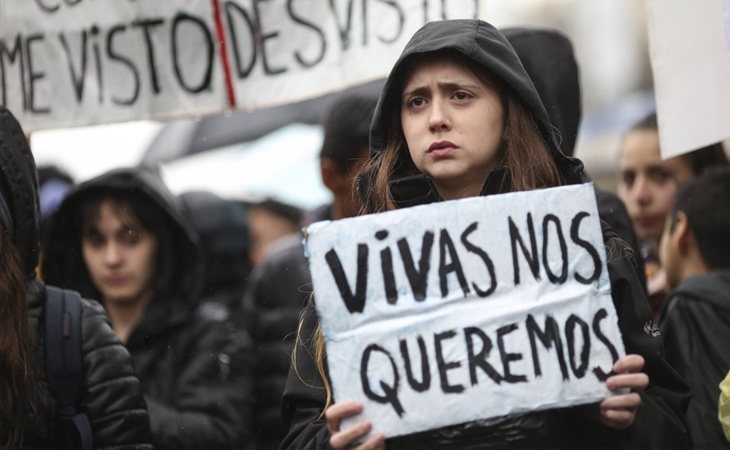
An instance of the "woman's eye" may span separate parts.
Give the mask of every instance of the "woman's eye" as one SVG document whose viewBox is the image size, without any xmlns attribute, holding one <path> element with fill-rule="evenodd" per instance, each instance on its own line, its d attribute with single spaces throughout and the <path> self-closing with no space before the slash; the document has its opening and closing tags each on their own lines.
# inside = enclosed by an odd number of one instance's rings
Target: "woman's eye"
<svg viewBox="0 0 730 450">
<path fill-rule="evenodd" d="M 132 229 L 127 229 L 124 234 L 124 239 L 125 243 L 130 244 L 135 244 L 139 242 L 141 238 L 141 234 L 138 230 Z"/>
<path fill-rule="evenodd" d="M 104 239 L 97 235 L 89 235 L 84 238 L 87 245 L 88 245 L 95 248 L 99 248 L 103 246 L 104 244 Z"/>
<path fill-rule="evenodd" d="M 465 100 L 469 98 L 470 96 L 468 93 L 459 91 L 454 94 L 454 98 L 458 100 Z"/>
<path fill-rule="evenodd" d="M 424 105 L 425 103 L 425 99 L 421 97 L 414 97 L 408 101 L 408 106 L 411 107 L 419 107 Z"/>
</svg>

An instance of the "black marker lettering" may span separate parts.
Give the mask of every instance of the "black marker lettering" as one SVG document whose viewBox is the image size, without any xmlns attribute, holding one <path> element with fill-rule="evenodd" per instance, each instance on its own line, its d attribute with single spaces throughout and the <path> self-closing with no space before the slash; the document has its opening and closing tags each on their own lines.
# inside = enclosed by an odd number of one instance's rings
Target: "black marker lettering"
<svg viewBox="0 0 730 450">
<path fill-rule="evenodd" d="M 468 226 L 461 236 L 461 241 L 464 246 L 469 252 L 474 253 L 480 257 L 484 263 L 490 279 L 490 286 L 486 291 L 482 290 L 477 283 L 472 282 L 472 286 L 480 297 L 486 297 L 492 294 L 495 290 L 497 286 L 497 282 L 495 274 L 494 264 L 488 254 L 484 250 L 470 242 L 467 237 L 476 230 L 478 226 L 478 222 L 474 222 Z"/>
<path fill-rule="evenodd" d="M 599 254 L 596 248 L 589 242 L 579 237 L 579 230 L 581 221 L 590 215 L 586 212 L 580 212 L 572 219 L 571 230 L 571 238 L 573 242 L 582 247 L 588 252 L 591 257 L 594 264 L 594 271 L 592 275 L 587 278 L 576 272 L 573 277 L 579 282 L 583 284 L 590 284 L 599 279 L 602 270 L 602 266 Z"/>
<path fill-rule="evenodd" d="M 325 255 L 326 261 L 333 275 L 341 296 L 347 308 L 350 313 L 360 313 L 364 310 L 367 288 L 368 262 L 368 256 L 369 250 L 367 244 L 358 244 L 356 292 L 353 293 L 348 282 L 341 262 L 335 250 L 331 249 Z"/>
<path fill-rule="evenodd" d="M 588 324 L 577 316 L 572 313 L 567 320 L 565 326 L 565 332 L 567 341 L 570 365 L 573 373 L 579 379 L 584 376 L 587 368 L 590 351 L 590 336 Z M 576 366 L 575 357 L 575 328 L 577 324 L 580 327 L 582 335 L 582 347 L 580 355 L 580 362 Z"/>
<path fill-rule="evenodd" d="M 562 379 L 567 381 L 569 378 L 568 371 L 564 356 L 560 330 L 557 321 L 552 317 L 548 315 L 545 318 L 545 325 L 542 331 L 532 315 L 528 315 L 526 322 L 526 326 L 530 343 L 534 369 L 534 373 L 536 377 L 542 376 L 542 372 L 540 364 L 539 353 L 536 343 L 536 339 L 540 341 L 545 349 L 549 349 L 554 345 L 561 371 Z"/>
<path fill-rule="evenodd" d="M 504 336 L 519 328 L 516 323 L 512 323 L 499 328 L 497 331 L 497 343 L 503 367 L 503 380 L 509 383 L 527 382 L 527 379 L 525 375 L 516 375 L 511 373 L 509 365 L 510 366 L 511 361 L 518 361 L 522 359 L 522 354 L 518 353 L 507 353 L 505 349 L 504 340 Z"/>
<path fill-rule="evenodd" d="M 444 393 L 459 393 L 464 391 L 464 386 L 459 384 L 453 385 L 449 384 L 448 377 L 448 370 L 460 367 L 461 363 L 457 361 L 446 362 L 444 358 L 442 343 L 443 340 L 452 338 L 457 334 L 453 329 L 434 335 L 436 359 L 440 377 L 440 382 L 441 388 Z"/>
<path fill-rule="evenodd" d="M 487 360 L 493 346 L 490 338 L 481 329 L 474 327 L 466 327 L 464 332 L 468 356 L 468 363 L 470 375 L 471 385 L 474 386 L 478 384 L 477 373 L 477 368 L 482 369 L 496 384 L 500 384 L 502 380 L 501 376 Z M 481 341 L 482 345 L 478 352 L 474 352 L 474 337 L 478 337 Z"/>
<path fill-rule="evenodd" d="M 534 277 L 536 280 L 540 280 L 539 258 L 534 228 L 531 213 L 527 213 L 527 222 L 530 241 L 530 246 L 531 250 L 527 250 L 519 230 L 515 224 L 511 217 L 509 217 L 509 230 L 511 243 L 514 275 L 514 285 L 520 285 L 520 265 L 518 260 L 516 243 L 518 243 Z"/>
<path fill-rule="evenodd" d="M 550 282 L 554 284 L 562 284 L 567 280 L 568 264 L 568 257 L 566 241 L 562 231 L 561 223 L 559 218 L 552 214 L 548 214 L 544 217 L 542 230 L 543 234 L 542 259 L 546 274 Z M 554 223 L 559 244 L 561 261 L 561 270 L 559 275 L 555 275 L 549 265 L 548 250 L 549 224 Z"/>
<path fill-rule="evenodd" d="M 429 389 L 431 381 L 430 367 L 425 343 L 423 337 L 419 335 L 417 339 L 420 355 L 421 381 L 416 380 L 413 375 L 413 371 L 408 349 L 407 343 L 405 339 L 400 340 L 400 350 L 404 362 L 407 379 L 412 389 L 418 392 L 423 392 Z"/>
<path fill-rule="evenodd" d="M 389 352 L 376 344 L 371 344 L 364 350 L 361 361 L 361 381 L 365 395 L 370 399 L 381 404 L 391 404 L 398 416 L 402 417 L 405 412 L 398 398 L 397 394 L 399 387 L 399 376 L 395 362 Z M 394 377 L 393 385 L 391 386 L 380 380 L 380 386 L 383 392 L 382 396 L 376 393 L 371 389 L 368 373 L 368 368 L 370 360 L 370 354 L 375 351 L 383 353 L 390 361 Z"/>
<path fill-rule="evenodd" d="M 408 278 L 414 297 L 416 301 L 423 301 L 426 296 L 428 281 L 428 275 L 430 268 L 430 263 L 431 251 L 434 240 L 434 233 L 430 231 L 426 231 L 423 235 L 421 249 L 421 254 L 418 265 L 418 269 L 416 269 L 411 251 L 406 238 L 399 239 L 397 243 L 406 274 Z"/>
<path fill-rule="evenodd" d="M 463 271 L 461 263 L 452 240 L 447 230 L 443 228 L 440 233 L 440 258 L 439 269 L 440 285 L 442 297 L 446 297 L 448 293 L 448 276 L 451 272 L 455 272 L 459 283 L 465 297 L 469 294 L 470 290 Z M 446 262 L 447 252 L 450 260 L 448 264 Z"/>
</svg>

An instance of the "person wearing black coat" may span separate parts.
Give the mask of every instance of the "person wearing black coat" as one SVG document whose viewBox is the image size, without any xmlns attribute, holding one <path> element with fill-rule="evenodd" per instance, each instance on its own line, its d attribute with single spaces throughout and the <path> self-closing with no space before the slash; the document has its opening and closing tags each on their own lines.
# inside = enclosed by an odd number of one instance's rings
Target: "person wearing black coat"
<svg viewBox="0 0 730 450">
<path fill-rule="evenodd" d="M 730 170 L 706 173 L 679 188 L 676 201 L 661 240 L 660 255 L 671 291 L 662 311 L 661 330 L 665 337 L 667 360 L 686 379 L 692 390 L 692 395 L 687 412 L 687 423 L 695 448 L 730 449 L 730 443 L 726 440 L 718 419 L 718 401 L 720 394 L 720 383 L 730 370 L 730 356 L 726 344 L 730 339 L 730 221 L 730 210 L 717 205 L 730 205 Z"/>
<path fill-rule="evenodd" d="M 67 196 L 57 213 L 42 270 L 49 281 L 102 299 L 116 333 L 126 345 L 132 356 L 134 367 L 142 383 L 149 412 L 153 443 L 163 449 L 204 448 L 242 448 L 247 444 L 251 414 L 250 359 L 250 340 L 241 330 L 232 330 L 209 318 L 196 314 L 202 276 L 196 236 L 179 211 L 176 199 L 167 189 L 157 173 L 146 168 L 113 170 L 81 184 Z"/>
<path fill-rule="evenodd" d="M 0 319 L 0 365 L 2 372 L 0 383 L 0 446 L 5 448 L 50 449 L 74 448 L 67 440 L 56 406 L 56 393 L 46 372 L 43 344 L 45 339 L 43 321 L 46 298 L 46 285 L 34 275 L 39 249 L 39 212 L 36 169 L 33 157 L 20 125 L 8 110 L 0 107 L 0 297 L 2 312 Z M 102 307 L 93 300 L 81 299 L 81 320 L 83 372 L 83 387 L 80 394 L 83 408 L 78 411 L 86 414 L 90 422 L 94 449 L 151 449 L 148 418 L 141 386 L 133 371 L 129 354 L 113 332 Z"/>
<path fill-rule="evenodd" d="M 542 102 L 517 55 L 501 33 L 487 23 L 476 20 L 455 20 L 428 23 L 412 37 L 387 80 L 371 126 L 371 163 L 360 175 L 359 193 L 367 212 L 378 212 L 448 199 L 532 189 L 582 182 L 582 163 L 561 153 Z M 661 337 L 653 321 L 632 260 L 634 251 L 604 224 L 603 231 L 613 298 L 628 355 L 617 362 L 607 384 L 613 389 L 623 386 L 636 391 L 615 396 L 596 405 L 545 411 L 473 422 L 386 440 L 374 430 L 361 446 L 354 441 L 370 432 L 367 423 L 357 422 L 359 403 L 337 398 L 332 405 L 322 337 L 312 305 L 305 314 L 284 397 L 283 410 L 290 429 L 282 448 L 341 448 L 352 444 L 358 448 L 611 448 L 682 448 L 689 445 L 683 418 L 688 392 L 685 384 L 664 360 Z M 432 158 L 417 144 L 421 138 L 428 142 L 447 140 L 452 146 Z M 465 113 L 478 105 L 488 122 L 477 128 L 472 114 Z M 339 430 L 340 420 L 349 416 L 357 423 L 347 430 Z M 532 151 L 527 159 L 519 159 L 527 151 Z M 418 73 L 418 85 L 410 85 Z M 523 126 L 517 135 L 512 127 Z M 447 158 L 452 165 L 439 164 Z"/>
</svg>

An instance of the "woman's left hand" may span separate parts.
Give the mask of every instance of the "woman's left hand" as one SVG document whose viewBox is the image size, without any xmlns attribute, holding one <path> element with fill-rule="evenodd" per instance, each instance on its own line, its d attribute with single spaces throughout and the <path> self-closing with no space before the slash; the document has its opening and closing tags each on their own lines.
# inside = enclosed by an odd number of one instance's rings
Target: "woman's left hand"
<svg viewBox="0 0 730 450">
<path fill-rule="evenodd" d="M 612 390 L 629 388 L 632 392 L 617 395 L 604 399 L 600 405 L 600 421 L 607 426 L 617 429 L 624 429 L 628 427 L 634 422 L 637 410 L 641 402 L 640 393 L 646 389 L 649 383 L 648 375 L 642 372 L 645 362 L 643 357 L 637 354 L 630 354 L 619 359 L 613 367 L 615 374 L 606 380 L 607 387 Z"/>
</svg>

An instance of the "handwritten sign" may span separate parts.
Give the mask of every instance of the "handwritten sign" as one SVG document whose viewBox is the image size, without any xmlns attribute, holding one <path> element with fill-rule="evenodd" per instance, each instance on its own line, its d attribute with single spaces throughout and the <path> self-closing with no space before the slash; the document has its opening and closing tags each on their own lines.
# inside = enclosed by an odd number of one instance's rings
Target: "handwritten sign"
<svg viewBox="0 0 730 450">
<path fill-rule="evenodd" d="M 13 111 L 28 132 L 44 128 L 84 125 L 139 119 L 162 119 L 175 116 L 212 113 L 230 109 L 250 109 L 300 100 L 386 76 L 410 36 L 427 21 L 451 18 L 477 18 L 480 14 L 481 0 L 45 0 L 1 0 L 0 5 L 0 104 Z"/>
<path fill-rule="evenodd" d="M 662 158 L 676 156 L 730 138 L 730 78 L 730 61 L 727 34 L 728 21 L 725 8 L 727 3 L 720 0 L 705 1 L 683 0 L 650 0 L 648 4 L 648 26 L 650 42 L 650 52 L 655 88 Z"/>
<path fill-rule="evenodd" d="M 365 403 L 364 412 L 356 420 L 372 420 L 374 429 L 390 437 L 486 418 L 599 401 L 611 394 L 604 383 L 615 361 L 625 353 L 611 296 L 605 252 L 592 184 L 445 202 L 309 226 L 306 244 L 313 280 L 318 315 L 324 333 L 329 367 L 335 401 L 355 398 Z"/>
</svg>

